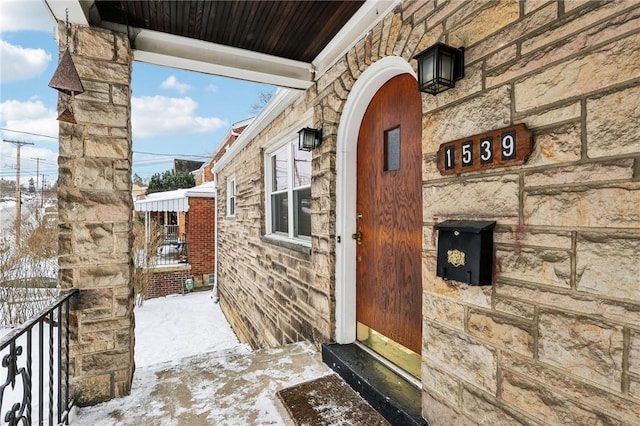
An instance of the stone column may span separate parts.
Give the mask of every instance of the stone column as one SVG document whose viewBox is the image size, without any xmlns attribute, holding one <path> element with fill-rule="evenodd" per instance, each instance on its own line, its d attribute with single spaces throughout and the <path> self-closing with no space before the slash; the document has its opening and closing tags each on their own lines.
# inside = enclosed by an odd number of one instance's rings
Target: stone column
<svg viewBox="0 0 640 426">
<path fill-rule="evenodd" d="M 59 142 L 58 207 L 59 211 L 59 281 L 63 289 L 77 288 L 80 293 L 72 308 L 71 362 L 70 369 L 72 393 L 78 406 L 90 405 L 128 394 L 130 390 L 134 368 L 134 328 L 132 275 L 133 269 L 132 255 L 131 120 L 130 90 L 132 55 L 127 36 L 109 31 L 72 25 L 69 42 L 73 60 L 85 89 L 84 93 L 70 101 L 77 125 L 60 121 Z M 67 36 L 64 25 L 59 26 L 60 41 L 64 44 Z M 59 111 L 65 108 L 65 96 L 60 94 Z"/>
</svg>

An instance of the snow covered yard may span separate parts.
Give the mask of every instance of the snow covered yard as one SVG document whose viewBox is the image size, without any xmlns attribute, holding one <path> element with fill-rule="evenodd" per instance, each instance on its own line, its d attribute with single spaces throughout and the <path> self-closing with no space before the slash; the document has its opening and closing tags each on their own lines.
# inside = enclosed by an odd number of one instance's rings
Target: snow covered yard
<svg viewBox="0 0 640 426">
<path fill-rule="evenodd" d="M 289 425 L 278 406 L 276 391 L 329 374 L 330 370 L 323 364 L 319 352 L 309 343 L 299 343 L 276 349 L 252 351 L 249 346 L 239 342 L 218 305 L 213 302 L 210 291 L 149 300 L 136 309 L 136 333 L 135 354 L 136 368 L 131 395 L 94 406 L 76 409 L 71 424 L 84 425 L 194 425 Z"/>
</svg>

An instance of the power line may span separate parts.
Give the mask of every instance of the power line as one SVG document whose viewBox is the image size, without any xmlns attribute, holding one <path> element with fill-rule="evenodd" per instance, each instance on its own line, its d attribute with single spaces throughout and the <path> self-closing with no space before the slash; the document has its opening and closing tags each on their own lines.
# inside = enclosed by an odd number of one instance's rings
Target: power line
<svg viewBox="0 0 640 426">
<path fill-rule="evenodd" d="M 212 153 L 198 154 L 173 154 L 157 153 L 138 151 L 133 150 L 132 153 L 150 155 L 160 156 L 175 157 L 185 157 L 204 158 L 208 158 L 212 156 Z M 6 128 L 0 127 L 0 130 L 17 133 L 30 135 L 58 140 L 60 138 L 47 135 L 23 131 L 13 130 Z"/>
</svg>

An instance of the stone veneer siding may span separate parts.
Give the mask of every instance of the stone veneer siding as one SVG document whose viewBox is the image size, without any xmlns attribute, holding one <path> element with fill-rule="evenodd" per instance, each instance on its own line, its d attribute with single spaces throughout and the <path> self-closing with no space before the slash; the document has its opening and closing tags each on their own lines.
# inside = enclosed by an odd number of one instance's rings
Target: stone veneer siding
<svg viewBox="0 0 640 426">
<path fill-rule="evenodd" d="M 188 201 L 189 203 L 187 239 L 188 261 L 191 266 L 193 275 L 213 274 L 215 263 L 215 199 L 202 197 L 189 197 Z"/>
<path fill-rule="evenodd" d="M 237 217 L 225 218 L 225 203 L 219 203 L 219 281 L 223 307 L 236 329 L 255 345 L 271 346 L 302 338 L 327 341 L 333 336 L 335 241 L 335 159 L 337 130 L 344 104 L 356 80 L 367 67 L 384 56 L 401 56 L 415 68 L 414 55 L 438 40 L 466 48 L 466 74 L 453 90 L 434 96 L 423 94 L 423 235 L 423 415 L 433 424 L 638 424 L 640 420 L 640 212 L 640 3 L 633 1 L 599 2 L 534 0 L 485 2 L 405 1 L 389 14 L 277 119 L 218 173 L 222 200 L 226 198 L 226 177 L 236 175 Z M 323 145 L 313 153 L 313 205 L 311 254 L 272 244 L 264 236 L 264 188 L 262 148 L 309 114 L 323 130 Z M 436 223 L 455 218 L 496 220 L 494 285 L 474 287 L 436 277 Z M 517 123 L 525 123 L 534 132 L 534 151 L 526 165 L 443 177 L 436 168 L 436 153 L 441 143 Z"/>
<path fill-rule="evenodd" d="M 131 252 L 132 238 L 131 152 L 130 83 L 132 54 L 126 36 L 103 30 L 72 26 L 70 39 L 72 56 L 85 90 L 71 102 L 77 124 L 59 123 L 58 209 L 59 213 L 59 282 L 63 289 L 76 288 L 80 290 L 78 299 L 73 303 L 71 315 L 70 370 L 71 391 L 76 405 L 84 406 L 126 395 L 130 391 L 134 367 L 133 288 L 131 284 L 133 265 Z M 59 30 L 60 40 L 67 39 L 62 23 Z M 59 110 L 65 107 L 65 95 L 60 95 Z"/>
</svg>

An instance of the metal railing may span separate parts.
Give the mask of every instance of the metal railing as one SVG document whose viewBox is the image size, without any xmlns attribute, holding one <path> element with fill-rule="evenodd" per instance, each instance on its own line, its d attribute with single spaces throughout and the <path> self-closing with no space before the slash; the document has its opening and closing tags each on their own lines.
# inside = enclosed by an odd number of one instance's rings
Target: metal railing
<svg viewBox="0 0 640 426">
<path fill-rule="evenodd" d="M 10 425 L 53 424 L 68 424 L 69 409 L 74 405 L 69 393 L 69 343 L 70 337 L 69 320 L 70 301 L 80 290 L 74 289 L 61 295 L 48 307 L 41 311 L 39 315 L 29 320 L 0 339 L 0 355 L 2 359 L 2 370 L 6 372 L 6 380 L 0 386 L 0 422 Z M 35 378 L 37 393 L 33 394 Z M 34 363 L 37 374 L 34 378 Z M 45 354 L 45 337 L 47 350 Z M 34 345 L 38 348 L 35 352 Z"/>
</svg>

